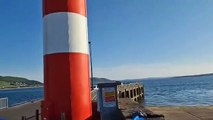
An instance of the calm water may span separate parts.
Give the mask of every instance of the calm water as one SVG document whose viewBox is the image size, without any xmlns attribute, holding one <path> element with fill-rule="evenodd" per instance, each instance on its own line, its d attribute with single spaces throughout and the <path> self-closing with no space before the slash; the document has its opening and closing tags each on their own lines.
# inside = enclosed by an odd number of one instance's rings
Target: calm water
<svg viewBox="0 0 213 120">
<path fill-rule="evenodd" d="M 209 105 L 213 105 L 213 76 L 208 76 L 210 77 L 203 77 L 175 78 L 160 79 L 150 80 L 142 80 L 143 85 L 144 83 L 145 89 L 145 104 L 149 106 L 163 106 L 167 105 L 176 106 L 189 106 L 204 105 L 202 106 Z"/>
<path fill-rule="evenodd" d="M 145 104 L 149 106 L 169 106 L 167 105 L 176 106 L 186 106 L 207 105 L 213 105 L 213 76 L 205 76 L 203 77 L 197 77 L 175 78 L 155 79 L 139 80 L 141 81 L 138 81 L 143 83 L 145 87 Z M 28 102 L 32 100 L 39 99 L 43 98 L 43 88 L 28 88 L 26 89 L 22 89 L 4 90 L 0 90 L 0 98 L 4 97 L 8 97 L 9 99 L 9 106 L 12 106 L 17 104 L 20 103 Z"/>
<path fill-rule="evenodd" d="M 9 107 L 10 105 L 10 107 L 15 105 L 24 103 L 29 102 L 33 100 L 37 100 L 43 98 L 43 88 L 22 88 L 20 89 L 3 90 L 0 90 L 0 98 L 8 97 Z"/>
</svg>

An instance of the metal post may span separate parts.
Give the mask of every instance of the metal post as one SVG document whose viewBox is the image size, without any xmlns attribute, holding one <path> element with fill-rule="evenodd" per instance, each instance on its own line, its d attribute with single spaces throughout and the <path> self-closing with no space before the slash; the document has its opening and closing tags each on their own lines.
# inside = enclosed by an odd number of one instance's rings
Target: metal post
<svg viewBox="0 0 213 120">
<path fill-rule="evenodd" d="M 92 48 L 91 43 L 89 40 L 89 47 L 90 55 L 89 53 L 90 57 L 90 62 L 91 76 L 91 85 L 93 91 L 93 70 L 92 57 L 92 50 L 91 46 Z"/>
<path fill-rule="evenodd" d="M 37 108 L 36 113 L 36 120 L 39 120 L 39 110 Z"/>
<path fill-rule="evenodd" d="M 65 113 L 61 113 L 61 120 L 66 120 L 65 117 Z"/>
<path fill-rule="evenodd" d="M 8 97 L 6 97 L 6 107 L 7 109 L 9 105 L 8 104 Z"/>
<path fill-rule="evenodd" d="M 22 116 L 22 120 L 26 120 L 26 116 Z"/>
</svg>

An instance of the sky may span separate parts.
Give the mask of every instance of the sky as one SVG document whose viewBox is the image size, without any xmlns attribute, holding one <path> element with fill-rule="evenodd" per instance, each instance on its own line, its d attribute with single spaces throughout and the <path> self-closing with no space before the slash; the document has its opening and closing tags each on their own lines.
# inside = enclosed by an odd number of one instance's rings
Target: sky
<svg viewBox="0 0 213 120">
<path fill-rule="evenodd" d="M 89 39 L 92 43 L 92 54 L 93 60 L 94 76 L 107 78 L 116 80 L 142 78 L 153 77 L 161 77 L 209 73 L 213 72 L 213 12 L 213 0 L 87 0 L 87 3 Z M 43 43 L 42 10 L 42 0 L 0 0 L 0 75 L 5 76 L 12 75 L 43 81 Z"/>
</svg>

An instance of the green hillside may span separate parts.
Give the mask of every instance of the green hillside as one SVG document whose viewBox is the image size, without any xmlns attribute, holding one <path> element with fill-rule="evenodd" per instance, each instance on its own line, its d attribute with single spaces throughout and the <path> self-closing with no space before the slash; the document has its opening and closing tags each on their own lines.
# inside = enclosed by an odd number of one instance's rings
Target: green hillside
<svg viewBox="0 0 213 120">
<path fill-rule="evenodd" d="M 30 80 L 25 78 L 18 77 L 6 76 L 2 77 L 4 76 L 0 76 L 0 89 L 5 88 L 10 88 L 25 87 L 32 87 L 41 86 L 44 84 L 42 83 L 34 80 Z"/>
</svg>

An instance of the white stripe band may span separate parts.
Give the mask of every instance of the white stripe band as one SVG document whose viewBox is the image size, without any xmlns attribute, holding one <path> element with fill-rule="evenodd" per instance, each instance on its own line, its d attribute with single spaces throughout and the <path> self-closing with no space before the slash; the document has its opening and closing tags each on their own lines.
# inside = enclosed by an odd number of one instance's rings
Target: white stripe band
<svg viewBox="0 0 213 120">
<path fill-rule="evenodd" d="M 67 12 L 56 12 L 58 13 L 54 13 L 46 15 L 43 20 L 44 24 L 44 55 L 48 54 L 59 53 L 70 52 L 74 52 L 88 54 L 88 38 L 87 23 L 87 19 L 86 17 L 79 14 Z"/>
</svg>

